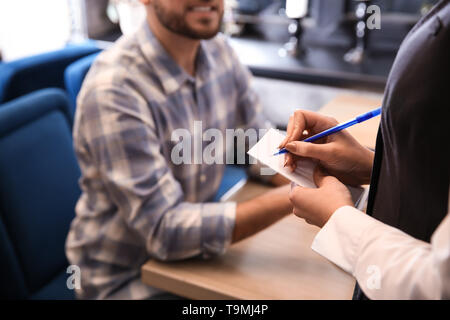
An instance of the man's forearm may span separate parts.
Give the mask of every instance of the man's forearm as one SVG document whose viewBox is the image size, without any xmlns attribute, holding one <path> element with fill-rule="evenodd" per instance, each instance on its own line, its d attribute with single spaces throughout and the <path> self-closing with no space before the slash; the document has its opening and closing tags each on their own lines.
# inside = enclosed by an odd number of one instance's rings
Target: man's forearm
<svg viewBox="0 0 450 320">
<path fill-rule="evenodd" d="M 266 193 L 254 199 L 238 204 L 236 210 L 236 216 L 235 227 L 233 233 L 232 243 L 237 242 L 258 232 L 271 225 L 292 212 L 292 206 L 289 201 L 288 196 L 288 186 L 285 186 Z"/>
</svg>

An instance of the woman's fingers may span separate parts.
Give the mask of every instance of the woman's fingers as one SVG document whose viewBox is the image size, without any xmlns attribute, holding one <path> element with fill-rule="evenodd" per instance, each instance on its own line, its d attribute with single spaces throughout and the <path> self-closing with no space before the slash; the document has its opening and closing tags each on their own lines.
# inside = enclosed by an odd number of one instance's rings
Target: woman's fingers
<svg viewBox="0 0 450 320">
<path fill-rule="evenodd" d="M 300 140 L 305 129 L 305 123 L 306 123 L 304 118 L 303 111 L 301 110 L 296 110 L 292 116 L 290 116 L 289 121 L 286 138 L 283 141 L 280 145 L 279 148 L 283 148 L 288 142 L 296 140 Z"/>
<path fill-rule="evenodd" d="M 307 128 L 306 126 L 307 120 L 306 122 L 304 111 L 300 110 L 296 110 L 294 113 L 293 122 L 293 129 L 289 137 L 289 141 L 293 141 L 300 140 L 301 137 L 302 139 L 303 133 Z"/>
<path fill-rule="evenodd" d="M 308 190 L 308 189 L 298 185 L 293 188 L 292 187 L 289 194 L 289 198 L 291 202 L 294 206 L 294 208 L 302 205 L 302 198 L 304 193 L 309 191 Z"/>
<path fill-rule="evenodd" d="M 284 167 L 290 167 L 298 160 L 296 156 L 293 155 L 288 153 L 288 154 L 285 155 L 285 162 Z"/>
<path fill-rule="evenodd" d="M 285 138 L 279 146 L 280 149 L 286 146 L 286 144 L 292 141 L 297 141 L 313 135 L 326 129 L 330 128 L 334 126 L 338 123 L 335 119 L 328 117 L 322 115 L 311 111 L 297 109 L 294 113 L 289 119 L 287 130 L 287 134 Z M 304 134 L 305 130 L 308 132 L 306 136 Z"/>
<path fill-rule="evenodd" d="M 318 144 L 299 141 L 293 141 L 288 143 L 285 147 L 289 152 L 298 156 L 317 159 L 320 160 L 325 161 L 331 157 L 332 157 L 332 152 L 333 148 L 332 143 L 324 144 Z"/>
<path fill-rule="evenodd" d="M 302 159 L 304 158 L 296 155 L 289 153 L 287 155 L 286 153 L 286 158 L 285 167 L 289 167 L 293 172 L 295 170 L 297 166 L 297 162 Z"/>
<path fill-rule="evenodd" d="M 322 167 L 318 165 L 315 169 L 314 172 L 314 176 L 313 176 L 315 184 L 320 188 L 324 186 L 328 183 L 331 183 L 335 181 L 333 180 L 338 180 L 334 177 L 329 175 Z"/>
<path fill-rule="evenodd" d="M 294 122 L 293 124 L 294 118 L 292 114 L 289 118 L 289 120 L 287 128 L 287 133 L 285 138 L 280 144 L 278 147 L 279 149 L 284 148 L 284 147 L 289 141 L 290 134 L 292 133 L 293 127 Z"/>
</svg>

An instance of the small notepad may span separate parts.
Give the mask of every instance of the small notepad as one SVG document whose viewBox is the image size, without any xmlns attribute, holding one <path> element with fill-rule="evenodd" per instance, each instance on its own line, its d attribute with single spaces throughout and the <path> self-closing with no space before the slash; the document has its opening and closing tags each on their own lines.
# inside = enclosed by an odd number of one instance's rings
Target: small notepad
<svg viewBox="0 0 450 320">
<path fill-rule="evenodd" d="M 285 136 L 277 130 L 271 128 L 248 152 L 248 154 L 276 172 L 282 175 L 291 181 L 300 186 L 311 188 L 317 188 L 313 176 L 317 162 L 311 159 L 302 159 L 298 161 L 296 170 L 292 172 L 289 167 L 284 167 L 284 155 L 280 155 L 274 156 L 273 154 L 278 151 L 277 146 L 284 140 Z M 347 186 L 351 193 L 354 202 L 358 209 L 360 209 L 364 206 L 367 196 L 367 190 L 361 187 L 357 187 Z"/>
</svg>

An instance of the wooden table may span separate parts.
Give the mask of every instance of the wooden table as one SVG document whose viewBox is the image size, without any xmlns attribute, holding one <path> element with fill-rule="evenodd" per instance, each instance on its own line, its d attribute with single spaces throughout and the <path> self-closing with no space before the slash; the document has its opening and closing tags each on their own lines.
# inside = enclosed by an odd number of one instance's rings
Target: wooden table
<svg viewBox="0 0 450 320">
<path fill-rule="evenodd" d="M 349 275 L 311 250 L 310 247 L 313 239 L 319 229 L 306 223 L 302 220 L 291 215 L 256 235 L 232 246 L 225 255 L 210 260 L 192 259 L 180 262 L 163 263 L 152 260 L 147 262 L 142 268 L 142 279 L 144 283 L 191 299 L 351 299 L 355 280 Z M 320 112 L 337 118 L 340 122 L 372 109 L 380 105 L 382 101 L 355 96 L 340 96 L 323 107 Z M 368 121 L 366 124 L 348 130 L 362 143 L 370 147 L 374 147 L 379 118 Z M 231 200 L 241 202 L 267 191 L 269 187 L 249 181 Z"/>
<path fill-rule="evenodd" d="M 320 113 L 331 116 L 337 119 L 340 123 L 349 120 L 354 117 L 374 109 L 380 106 L 382 102 L 378 99 L 364 97 L 351 95 L 342 95 L 337 97 L 324 106 L 319 111 Z M 375 117 L 361 124 L 353 126 L 347 129 L 360 143 L 368 147 L 373 148 L 375 147 L 376 137 L 380 121 L 380 117 Z"/>
</svg>

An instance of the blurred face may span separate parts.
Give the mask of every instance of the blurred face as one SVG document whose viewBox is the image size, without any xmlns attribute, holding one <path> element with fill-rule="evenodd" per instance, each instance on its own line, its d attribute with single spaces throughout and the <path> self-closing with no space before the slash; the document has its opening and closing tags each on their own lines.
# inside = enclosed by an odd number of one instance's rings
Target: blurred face
<svg viewBox="0 0 450 320">
<path fill-rule="evenodd" d="M 209 39 L 215 36 L 219 31 L 223 14 L 223 0 L 152 0 L 152 5 L 156 15 L 162 25 L 171 31 L 189 38 L 196 39 Z"/>
</svg>

